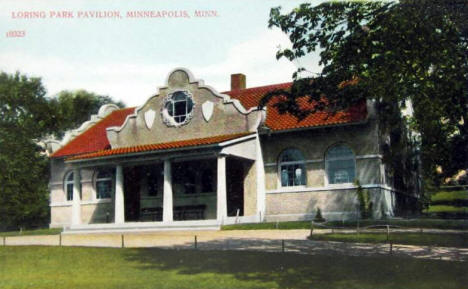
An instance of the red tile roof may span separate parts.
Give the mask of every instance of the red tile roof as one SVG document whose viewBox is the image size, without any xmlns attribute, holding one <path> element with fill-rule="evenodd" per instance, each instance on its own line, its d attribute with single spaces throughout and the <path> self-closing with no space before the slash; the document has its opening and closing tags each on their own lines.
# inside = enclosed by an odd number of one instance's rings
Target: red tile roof
<svg viewBox="0 0 468 289">
<path fill-rule="evenodd" d="M 110 147 L 106 132 L 106 127 L 118 126 L 122 125 L 128 115 L 134 112 L 134 108 L 126 108 L 114 111 L 81 134 L 77 136 L 65 145 L 52 154 L 51 157 L 61 157 L 88 153 L 106 149 Z"/>
<path fill-rule="evenodd" d="M 281 100 L 278 97 L 270 101 L 267 105 L 267 115 L 265 125 L 269 128 L 275 131 L 311 127 L 316 127 L 359 122 L 365 120 L 367 116 L 367 111 L 365 102 L 360 105 L 344 111 L 339 111 L 334 113 L 323 111 L 310 114 L 305 118 L 300 120 L 288 113 L 280 114 L 274 104 Z M 290 88 L 292 84 L 291 82 L 279 84 L 231 91 L 223 92 L 234 98 L 239 100 L 246 109 L 257 106 L 264 95 L 268 92 L 280 89 L 286 90 Z M 305 97 L 299 101 L 300 106 L 305 109 L 310 109 L 313 107 L 313 103 L 309 103 Z"/>
<path fill-rule="evenodd" d="M 66 160 L 86 159 L 125 154 L 143 152 L 183 148 L 193 147 L 205 145 L 215 144 L 239 138 L 245 136 L 255 134 L 251 132 L 242 133 L 216 136 L 212 137 L 177 141 L 164 143 L 142 145 L 131 147 L 127 147 L 112 149 L 103 150 L 96 152 L 79 155 L 70 158 Z"/>
<path fill-rule="evenodd" d="M 93 157 L 120 154 L 122 150 L 127 152 L 166 149 L 187 146 L 192 146 L 215 143 L 225 140 L 223 136 L 169 143 L 121 149 L 111 150 L 107 137 L 106 128 L 114 126 L 121 126 L 128 115 L 134 112 L 135 108 L 128 108 L 115 111 L 81 134 L 51 155 L 54 157 L 63 157 L 68 156 Z M 265 125 L 274 131 L 286 130 L 300 128 L 315 127 L 358 122 L 365 120 L 367 113 L 365 102 L 360 106 L 354 107 L 344 111 L 340 111 L 336 113 L 324 112 L 319 112 L 308 115 L 305 119 L 299 120 L 290 114 L 280 114 L 273 104 L 280 100 L 276 98 L 267 104 L 267 114 Z M 263 96 L 268 92 L 277 89 L 289 89 L 292 83 L 284 83 L 280 84 L 223 92 L 234 98 L 239 100 L 246 109 L 256 107 Z M 304 98 L 301 104 L 305 109 L 310 108 L 311 104 Z"/>
</svg>

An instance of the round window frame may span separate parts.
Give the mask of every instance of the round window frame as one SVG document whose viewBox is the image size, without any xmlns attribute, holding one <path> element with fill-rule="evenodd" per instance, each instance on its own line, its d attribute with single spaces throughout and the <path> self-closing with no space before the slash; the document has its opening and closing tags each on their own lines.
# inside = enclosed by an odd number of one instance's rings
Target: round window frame
<svg viewBox="0 0 468 289">
<path fill-rule="evenodd" d="M 180 127 L 189 123 L 193 117 L 193 113 L 196 106 L 196 104 L 194 101 L 193 96 L 191 92 L 187 90 L 176 90 L 170 93 L 164 98 L 163 103 L 161 110 L 162 119 L 165 124 L 170 127 Z M 171 116 L 166 108 L 167 104 L 172 102 L 174 94 L 180 92 L 184 93 L 187 98 L 191 100 L 192 104 L 192 108 L 190 112 L 188 112 L 184 121 L 180 122 L 175 121 L 175 120 L 174 116 Z"/>
</svg>

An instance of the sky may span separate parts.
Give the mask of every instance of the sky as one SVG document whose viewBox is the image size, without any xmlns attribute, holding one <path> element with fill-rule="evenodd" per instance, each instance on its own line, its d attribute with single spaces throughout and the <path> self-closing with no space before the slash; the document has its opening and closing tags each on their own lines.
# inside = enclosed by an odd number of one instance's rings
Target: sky
<svg viewBox="0 0 468 289">
<path fill-rule="evenodd" d="M 287 0 L 134 0 L 69 0 L 1 0 L 0 5 L 0 71 L 11 73 L 18 71 L 31 77 L 41 77 L 49 97 L 54 97 L 59 91 L 82 89 L 103 95 L 108 95 L 130 106 L 141 106 L 148 97 L 157 93 L 158 87 L 164 86 L 168 75 L 174 68 L 181 67 L 189 69 L 197 79 L 203 79 L 206 84 L 221 92 L 230 89 L 230 74 L 241 73 L 247 75 L 247 86 L 252 87 L 291 81 L 292 73 L 300 66 L 306 66 L 309 71 L 320 72 L 318 54 L 311 54 L 299 61 L 291 62 L 285 59 L 277 60 L 275 55 L 279 47 L 287 47 L 291 45 L 286 35 L 278 29 L 268 29 L 269 8 L 281 6 L 287 12 L 305 1 Z M 153 11 L 160 14 L 185 15 L 190 17 L 172 17 L 136 18 L 127 17 L 127 11 Z M 119 13 L 120 17 L 92 18 L 94 12 L 107 13 Z M 196 17 L 195 11 L 211 11 L 208 17 Z M 12 37 L 12 31 L 18 31 L 22 37 Z M 66 14 L 69 18 L 58 18 Z"/>
</svg>

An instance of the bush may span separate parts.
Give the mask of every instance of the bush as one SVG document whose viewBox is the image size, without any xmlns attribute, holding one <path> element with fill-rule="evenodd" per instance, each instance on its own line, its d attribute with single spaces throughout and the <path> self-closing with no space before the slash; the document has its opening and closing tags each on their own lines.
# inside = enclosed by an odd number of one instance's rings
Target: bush
<svg viewBox="0 0 468 289">
<path fill-rule="evenodd" d="M 322 215 L 321 212 L 320 208 L 317 208 L 316 217 L 315 215 L 314 222 L 325 222 L 325 220 Z"/>
<path fill-rule="evenodd" d="M 356 191 L 358 196 L 360 213 L 362 218 L 363 219 L 367 219 L 372 218 L 372 212 L 373 204 L 370 200 L 370 198 L 369 191 L 363 189 L 358 180 L 356 180 L 355 185 L 358 186 L 357 191 Z"/>
</svg>

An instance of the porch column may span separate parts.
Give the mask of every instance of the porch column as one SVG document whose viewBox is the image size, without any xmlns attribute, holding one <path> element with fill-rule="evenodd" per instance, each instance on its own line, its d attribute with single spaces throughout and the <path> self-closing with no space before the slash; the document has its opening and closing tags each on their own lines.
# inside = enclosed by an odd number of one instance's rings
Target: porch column
<svg viewBox="0 0 468 289">
<path fill-rule="evenodd" d="M 173 220 L 173 200 L 172 183 L 171 168 L 171 164 L 170 160 L 165 160 L 164 163 L 164 176 L 163 199 L 163 222 L 172 222 Z"/>
<path fill-rule="evenodd" d="M 81 224 L 81 210 L 80 189 L 80 169 L 76 167 L 73 171 L 73 191 L 72 212 L 72 225 L 77 225 Z"/>
<path fill-rule="evenodd" d="M 124 190 L 123 169 L 121 165 L 117 165 L 116 168 L 116 177 L 115 198 L 115 205 L 114 222 L 117 224 L 122 224 L 125 222 L 124 211 Z"/>
<path fill-rule="evenodd" d="M 222 223 L 227 217 L 227 212 L 226 179 L 226 156 L 220 154 L 217 158 L 217 218 L 218 222 Z"/>
</svg>

